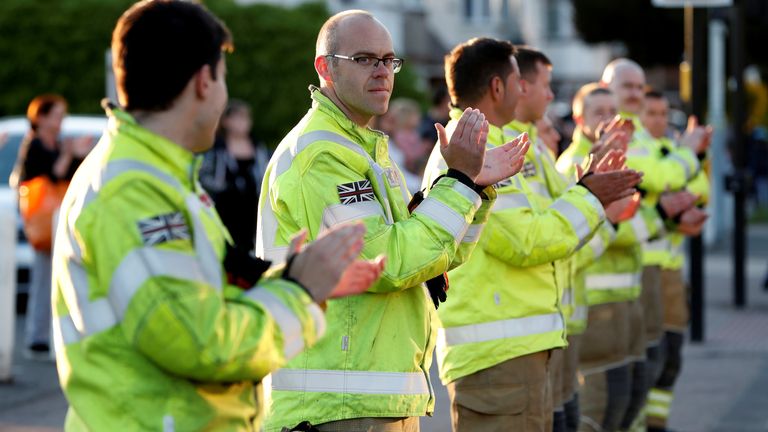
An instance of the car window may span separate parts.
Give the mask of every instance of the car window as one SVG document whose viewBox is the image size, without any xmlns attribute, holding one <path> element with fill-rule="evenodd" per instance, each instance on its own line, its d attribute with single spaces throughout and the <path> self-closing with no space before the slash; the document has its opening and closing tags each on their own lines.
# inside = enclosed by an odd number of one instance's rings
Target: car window
<svg viewBox="0 0 768 432">
<path fill-rule="evenodd" d="M 9 134 L 5 143 L 0 148 L 0 187 L 4 186 L 8 187 L 10 175 L 17 158 L 19 148 L 24 136 L 23 134 Z"/>
</svg>

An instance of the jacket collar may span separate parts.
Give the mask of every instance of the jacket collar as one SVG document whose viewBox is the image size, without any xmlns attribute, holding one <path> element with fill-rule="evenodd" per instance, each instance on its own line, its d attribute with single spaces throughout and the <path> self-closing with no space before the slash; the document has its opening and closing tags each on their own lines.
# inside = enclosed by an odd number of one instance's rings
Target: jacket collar
<svg viewBox="0 0 768 432">
<path fill-rule="evenodd" d="M 311 84 L 309 88 L 312 100 L 312 108 L 324 114 L 334 121 L 340 129 L 351 137 L 353 141 L 359 145 L 373 157 L 377 160 L 381 160 L 382 152 L 387 155 L 387 146 L 388 136 L 382 132 L 368 127 L 362 127 L 356 124 L 344 114 L 339 107 L 335 105 L 331 99 L 324 95 L 320 89 Z"/>
<path fill-rule="evenodd" d="M 487 139 L 487 143 L 491 145 L 492 147 L 496 147 L 504 144 L 505 140 L 504 135 L 502 129 L 489 123 L 489 130 Z M 464 111 L 463 109 L 453 107 L 450 111 L 449 115 L 452 121 L 455 123 L 460 119 Z"/>
</svg>

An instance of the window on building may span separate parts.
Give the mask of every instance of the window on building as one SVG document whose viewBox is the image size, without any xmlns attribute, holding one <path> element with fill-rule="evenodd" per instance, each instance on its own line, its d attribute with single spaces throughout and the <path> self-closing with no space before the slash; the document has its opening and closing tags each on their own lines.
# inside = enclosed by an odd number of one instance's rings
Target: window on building
<svg viewBox="0 0 768 432">
<path fill-rule="evenodd" d="M 544 14 L 544 27 L 546 30 L 546 37 L 551 40 L 567 39 L 573 37 L 575 34 L 573 22 L 573 10 L 570 0 L 546 0 L 544 4 L 545 9 Z"/>
<path fill-rule="evenodd" d="M 464 0 L 463 7 L 464 5 L 464 16 L 466 21 L 476 23 L 486 23 L 490 21 L 491 13 L 491 9 L 490 0 Z"/>
</svg>

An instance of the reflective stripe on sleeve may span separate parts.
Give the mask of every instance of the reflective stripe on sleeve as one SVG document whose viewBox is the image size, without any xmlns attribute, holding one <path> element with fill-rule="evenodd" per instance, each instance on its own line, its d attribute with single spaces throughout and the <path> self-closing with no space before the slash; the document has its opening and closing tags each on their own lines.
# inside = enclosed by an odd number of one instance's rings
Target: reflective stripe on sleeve
<svg viewBox="0 0 768 432">
<path fill-rule="evenodd" d="M 110 301 L 113 306 L 119 321 L 123 318 L 133 296 L 147 281 L 157 277 L 167 277 L 215 286 L 215 282 L 208 279 L 204 272 L 198 257 L 185 253 L 149 247 L 140 247 L 132 251 L 124 257 L 114 272 L 110 283 L 109 294 Z"/>
<path fill-rule="evenodd" d="M 293 358 L 304 349 L 303 327 L 300 320 L 280 299 L 266 289 L 260 288 L 253 288 L 244 293 L 247 297 L 262 305 L 270 314 L 278 326 L 282 334 L 284 343 L 283 350 L 286 360 Z M 322 317 L 320 328 L 326 326 Z"/>
<path fill-rule="evenodd" d="M 642 147 L 630 147 L 626 152 L 625 154 L 627 158 L 638 157 L 646 157 L 650 155 L 650 151 L 648 148 Z"/>
<path fill-rule="evenodd" d="M 498 211 L 510 209 L 521 208 L 531 208 L 530 203 L 525 193 L 510 193 L 508 194 L 498 194 L 495 204 L 493 206 L 492 211 Z"/>
<path fill-rule="evenodd" d="M 602 256 L 607 246 L 606 242 L 600 232 L 597 232 L 587 244 L 591 251 L 592 251 L 593 259 L 597 260 L 596 259 Z"/>
<path fill-rule="evenodd" d="M 604 290 L 611 289 L 630 288 L 639 285 L 641 282 L 641 273 L 618 273 L 616 274 L 587 275 L 586 280 L 587 289 L 592 290 Z"/>
<path fill-rule="evenodd" d="M 479 209 L 482 203 L 482 200 L 479 194 L 464 184 L 458 181 L 456 181 L 451 188 L 460 194 L 465 198 L 472 203 L 475 210 Z"/>
<path fill-rule="evenodd" d="M 648 228 L 646 224 L 645 220 L 640 212 L 637 212 L 630 221 L 630 224 L 634 232 L 636 237 L 639 242 L 645 242 L 650 236 Z"/>
<path fill-rule="evenodd" d="M 549 191 L 546 185 L 542 182 L 529 180 L 528 185 L 533 192 L 547 199 L 552 199 Z"/>
<path fill-rule="evenodd" d="M 427 197 L 412 213 L 421 215 L 433 220 L 452 235 L 457 243 L 461 241 L 465 234 L 469 225 L 463 216 L 444 203 L 433 198 Z"/>
<path fill-rule="evenodd" d="M 559 199 L 550 207 L 563 215 L 569 222 L 580 243 L 584 243 L 585 239 L 591 234 L 592 230 L 586 217 L 578 208 L 569 202 L 563 199 Z"/>
<path fill-rule="evenodd" d="M 476 243 L 479 239 L 483 229 L 485 225 L 483 224 L 470 224 L 462 240 L 462 243 Z"/>
<path fill-rule="evenodd" d="M 328 207 L 323 211 L 322 222 L 323 228 L 330 228 L 336 225 L 373 216 L 380 217 L 385 220 L 386 217 L 380 204 L 376 201 L 367 201 L 348 204 L 335 204 Z"/>
<path fill-rule="evenodd" d="M 681 165 L 684 168 L 686 180 L 690 180 L 697 171 L 699 167 L 697 162 L 692 170 L 691 167 L 686 159 L 682 156 L 676 153 L 670 153 L 667 157 Z"/>
<path fill-rule="evenodd" d="M 663 238 L 651 241 L 645 242 L 643 244 L 643 252 L 655 252 L 666 251 L 670 250 L 671 245 L 667 237 L 663 237 Z"/>
<path fill-rule="evenodd" d="M 443 343 L 447 346 L 451 346 L 469 343 L 476 343 L 508 338 L 520 337 L 558 331 L 562 331 L 564 327 L 563 318 L 559 313 L 547 314 L 518 318 L 454 327 L 442 328 L 438 329 L 438 341 Z"/>
<path fill-rule="evenodd" d="M 281 369 L 272 374 L 272 391 L 326 392 L 331 393 L 417 395 L 430 395 L 430 390 L 424 373 L 418 372 L 385 372 L 363 371 Z"/>
</svg>

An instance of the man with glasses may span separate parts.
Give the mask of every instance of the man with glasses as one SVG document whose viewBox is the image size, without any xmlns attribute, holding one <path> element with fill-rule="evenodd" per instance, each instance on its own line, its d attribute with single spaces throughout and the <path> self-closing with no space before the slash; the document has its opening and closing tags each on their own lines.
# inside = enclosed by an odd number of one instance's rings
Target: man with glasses
<svg viewBox="0 0 768 432">
<path fill-rule="evenodd" d="M 442 290 L 425 290 L 422 284 L 464 261 L 477 241 L 464 236 L 473 220 L 484 220 L 496 195 L 491 185 L 517 172 L 522 162 L 512 147 L 485 155 L 488 125 L 480 111 L 468 109 L 459 123 L 460 133 L 454 133 L 449 143 L 441 126 L 443 154 L 451 171 L 433 184 L 428 198 L 407 207 L 410 199 L 401 174 L 388 158 L 387 135 L 367 127 L 372 117 L 386 113 L 396 73 L 404 61 L 395 57 L 389 32 L 379 21 L 365 11 L 347 11 L 331 17 L 319 32 L 314 65 L 320 79 L 320 88 L 311 86 L 312 108 L 279 145 L 268 167 L 260 201 L 256 254 L 269 259 L 281 259 L 291 234 L 306 227 L 311 238 L 337 224 L 353 220 L 363 221 L 367 229 L 362 257 L 372 258 L 385 253 L 388 260 L 381 277 L 366 293 L 327 303 L 328 327 L 326 337 L 289 363 L 284 371 L 271 375 L 271 410 L 267 413 L 266 428 L 270 432 L 308 420 L 320 431 L 419 431 L 419 416 L 433 412 L 434 400 L 429 374 L 436 334 L 434 308 L 445 294 Z"/>
</svg>

